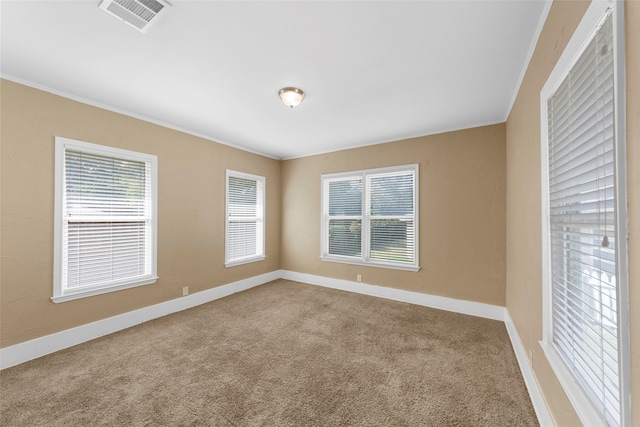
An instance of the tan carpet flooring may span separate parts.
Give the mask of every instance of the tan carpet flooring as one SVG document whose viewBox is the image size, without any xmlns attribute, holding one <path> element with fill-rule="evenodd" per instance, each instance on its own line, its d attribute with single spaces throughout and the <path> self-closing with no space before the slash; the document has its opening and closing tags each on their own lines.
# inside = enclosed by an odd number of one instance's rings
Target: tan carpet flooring
<svg viewBox="0 0 640 427">
<path fill-rule="evenodd" d="M 503 323 L 279 279 L 271 283 L 147 323 L 1 371 L 1 426 L 436 426 L 535 426 L 537 421 Z"/>
</svg>

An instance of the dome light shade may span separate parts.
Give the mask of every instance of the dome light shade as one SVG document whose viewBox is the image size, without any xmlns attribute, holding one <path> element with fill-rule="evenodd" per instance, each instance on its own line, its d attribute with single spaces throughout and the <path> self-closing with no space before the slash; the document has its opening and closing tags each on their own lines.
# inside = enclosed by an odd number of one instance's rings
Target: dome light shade
<svg viewBox="0 0 640 427">
<path fill-rule="evenodd" d="M 279 91 L 279 95 L 283 103 L 289 107 L 292 108 L 300 104 L 304 98 L 304 92 L 298 88 L 292 87 L 285 87 Z"/>
</svg>

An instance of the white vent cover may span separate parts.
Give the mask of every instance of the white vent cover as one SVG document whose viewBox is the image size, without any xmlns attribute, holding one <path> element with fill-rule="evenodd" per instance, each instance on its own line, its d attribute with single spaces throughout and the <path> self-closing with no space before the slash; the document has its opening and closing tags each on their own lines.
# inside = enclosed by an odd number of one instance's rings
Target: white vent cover
<svg viewBox="0 0 640 427">
<path fill-rule="evenodd" d="M 103 0 L 100 4 L 100 9 L 104 10 L 117 18 L 144 33 L 157 19 L 160 14 L 170 5 L 162 0 Z"/>
</svg>

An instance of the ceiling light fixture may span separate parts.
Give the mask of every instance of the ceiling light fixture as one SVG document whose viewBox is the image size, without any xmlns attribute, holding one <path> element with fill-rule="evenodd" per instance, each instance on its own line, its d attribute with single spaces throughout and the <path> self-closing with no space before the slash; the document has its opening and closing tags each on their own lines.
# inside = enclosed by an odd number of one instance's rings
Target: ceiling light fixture
<svg viewBox="0 0 640 427">
<path fill-rule="evenodd" d="M 279 91 L 279 95 L 283 103 L 289 107 L 292 108 L 300 104 L 304 98 L 304 92 L 298 88 L 292 87 L 285 87 Z"/>
</svg>

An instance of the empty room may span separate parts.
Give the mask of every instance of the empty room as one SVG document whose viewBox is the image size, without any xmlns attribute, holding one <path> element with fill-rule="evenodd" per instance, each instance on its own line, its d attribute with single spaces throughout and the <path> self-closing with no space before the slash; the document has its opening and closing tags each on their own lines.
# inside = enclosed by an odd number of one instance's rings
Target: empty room
<svg viewBox="0 0 640 427">
<path fill-rule="evenodd" d="M 640 426 L 640 137 L 640 0 L 495 0 L 372 1 L 4 0 L 0 2 L 0 411 L 1 426 Z"/>
</svg>

